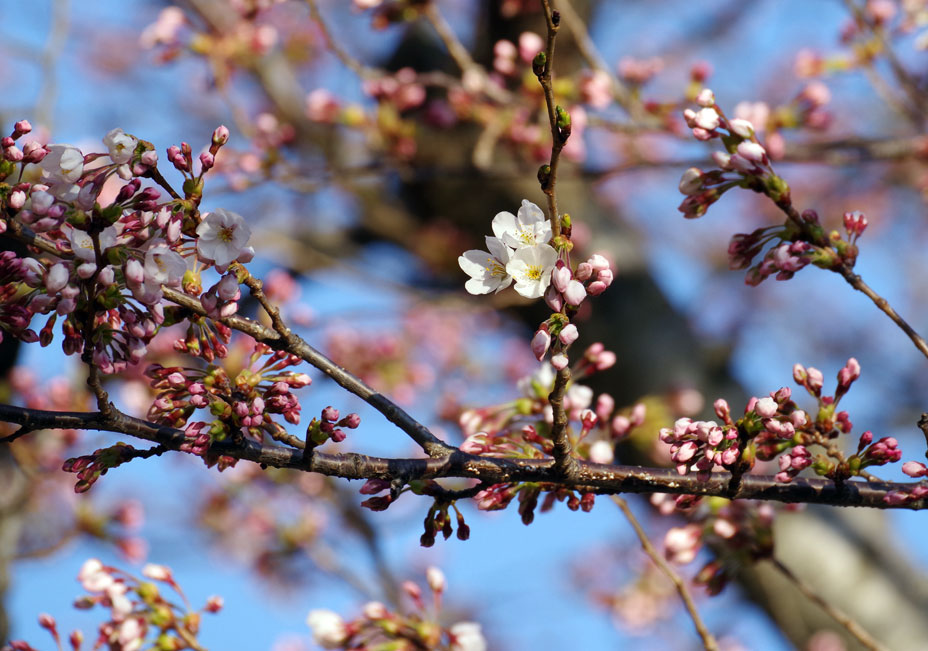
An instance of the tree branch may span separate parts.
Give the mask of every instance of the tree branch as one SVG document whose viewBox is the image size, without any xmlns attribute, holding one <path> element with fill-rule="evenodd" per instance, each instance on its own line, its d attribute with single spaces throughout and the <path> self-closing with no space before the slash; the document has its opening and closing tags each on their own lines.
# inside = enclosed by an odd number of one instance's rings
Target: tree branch
<svg viewBox="0 0 928 651">
<path fill-rule="evenodd" d="M 706 627 L 697 609 L 685 582 L 679 574 L 656 549 L 624 499 L 613 495 L 613 500 L 619 507 L 633 528 L 644 551 L 664 574 L 669 578 L 674 585 L 702 641 L 704 648 L 708 651 L 718 651 L 719 647 L 716 640 Z"/>
<path fill-rule="evenodd" d="M 715 472 L 704 482 L 693 475 L 681 476 L 669 469 L 606 465 L 577 460 L 577 476 L 568 479 L 558 473 L 552 461 L 482 457 L 455 450 L 442 458 L 383 458 L 354 453 L 331 454 L 315 451 L 311 459 L 305 461 L 300 450 L 245 439 L 239 443 L 228 441 L 213 443 L 210 449 L 213 453 L 274 467 L 313 472 L 348 479 L 393 479 L 401 476 L 404 480 L 454 478 L 475 478 L 489 485 L 503 483 L 540 482 L 567 489 L 601 494 L 640 493 L 686 494 L 795 503 L 815 503 L 839 506 L 860 506 L 887 509 L 922 510 L 928 508 L 928 500 L 922 499 L 900 504 L 889 504 L 883 498 L 891 491 L 909 491 L 920 484 L 912 483 L 846 481 L 839 485 L 830 480 L 798 478 L 785 485 L 771 476 L 745 475 L 735 493 L 729 493 L 730 473 Z M 185 440 L 185 431 L 128 416 L 114 409 L 114 416 L 107 417 L 98 412 L 61 412 L 37 410 L 0 404 L 0 421 L 18 424 L 28 423 L 33 429 L 81 429 L 122 433 L 159 444 L 167 449 L 177 450 Z"/>
</svg>

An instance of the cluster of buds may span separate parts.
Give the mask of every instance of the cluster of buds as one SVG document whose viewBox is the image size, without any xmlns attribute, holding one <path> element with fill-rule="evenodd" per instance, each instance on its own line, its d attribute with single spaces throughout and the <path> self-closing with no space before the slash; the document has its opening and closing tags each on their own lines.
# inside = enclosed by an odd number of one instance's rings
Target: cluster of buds
<svg viewBox="0 0 928 651">
<path fill-rule="evenodd" d="M 116 128 L 102 140 L 108 152 L 87 154 L 69 145 L 49 145 L 40 151 L 28 143 L 25 148 L 34 154 L 20 158 L 18 166 L 37 163 L 42 176 L 39 182 L 20 182 L 0 199 L 0 227 L 28 227 L 56 249 L 56 256 L 20 259 L 6 255 L 0 263 L 3 278 L 0 326 L 27 341 L 37 340 L 28 325 L 34 314 L 49 315 L 37 338 L 44 346 L 52 341 L 56 323 L 60 320 L 64 351 L 68 354 L 82 353 L 105 374 L 120 372 L 144 358 L 151 340 L 165 319 L 162 286 L 181 288 L 193 296 L 200 296 L 199 271 L 187 271 L 193 254 L 204 267 L 214 266 L 221 271 L 234 262 L 250 261 L 254 251 L 245 245 L 251 232 L 241 216 L 219 209 L 201 218 L 196 211 L 203 172 L 195 180 L 199 189 L 185 183 L 186 203 L 162 203 L 159 189 L 142 186 L 142 178 L 151 175 L 158 162 L 152 146 Z M 201 296 L 214 319 L 235 313 L 240 292 L 235 276 L 224 278 Z M 105 206 L 98 203 L 105 183 L 117 177 L 126 181 Z M 205 356 L 223 352 L 223 344 L 206 336 L 207 345 L 187 346 L 186 352 L 210 351 Z M 229 137 L 225 126 L 214 131 L 209 155 L 214 155 Z M 12 140 L 30 131 L 29 124 L 23 120 L 15 125 Z M 0 167 L 0 181 L 16 171 L 14 162 Z"/>
<path fill-rule="evenodd" d="M 669 529 L 664 538 L 664 555 L 670 561 L 677 564 L 687 564 L 695 560 L 704 544 L 709 541 L 716 557 L 705 563 L 695 577 L 695 583 L 704 587 L 710 595 L 718 594 L 730 581 L 733 569 L 772 556 L 774 543 L 772 527 L 775 512 L 770 505 L 747 501 L 702 500 L 688 505 L 686 515 L 689 520 L 687 524 Z M 660 500 L 670 500 L 670 496 L 660 496 Z"/>
<path fill-rule="evenodd" d="M 837 410 L 837 405 L 860 374 L 860 364 L 852 357 L 837 374 L 837 386 L 834 396 L 822 395 L 824 380 L 822 373 L 817 369 L 796 364 L 793 370 L 794 380 L 816 399 L 818 407 L 814 417 L 797 406 L 788 387 L 784 387 L 763 398 L 753 397 L 747 404 L 742 418 L 733 421 L 728 403 L 721 399 L 714 403 L 715 412 L 724 423 L 695 421 L 685 418 L 678 420 L 673 427 L 661 429 L 661 440 L 670 445 L 670 455 L 680 473 L 685 474 L 694 469 L 703 480 L 717 466 L 741 473 L 753 467 L 756 460 L 771 461 L 778 458 L 779 472 L 775 475 L 778 481 L 787 483 L 808 467 L 817 474 L 839 481 L 864 474 L 866 468 L 896 462 L 902 457 L 897 441 L 889 436 L 874 442 L 872 433 L 868 431 L 861 435 L 856 453 L 846 459 L 828 442 L 852 431 L 853 426 L 847 412 Z M 812 456 L 811 446 L 819 446 L 823 451 Z"/>
<path fill-rule="evenodd" d="M 299 424 L 301 406 L 291 390 L 308 386 L 312 380 L 307 374 L 284 370 L 300 363 L 301 359 L 282 351 L 273 351 L 264 344 L 256 343 L 247 365 L 232 375 L 224 368 L 212 365 L 202 369 L 153 365 L 146 372 L 157 395 L 148 415 L 151 420 L 174 427 L 183 427 L 198 409 L 208 409 L 215 419 L 210 423 L 193 423 L 186 427 L 187 439 L 184 450 L 203 455 L 211 442 L 223 440 L 228 436 L 247 436 L 260 441 L 267 435 L 274 437 L 283 433 L 285 428 L 274 420 L 274 414 L 280 414 L 288 423 Z"/>
<path fill-rule="evenodd" d="M 431 604 L 427 604 L 423 596 L 423 590 L 417 583 L 407 580 L 402 583 L 402 590 L 412 608 L 405 612 L 391 610 L 381 602 L 369 602 L 364 606 L 360 615 L 352 620 L 346 621 L 334 611 L 321 609 L 311 610 L 307 618 L 307 625 L 311 628 L 314 642 L 324 649 L 447 649 L 451 651 L 485 651 L 487 647 L 479 623 L 466 621 L 458 622 L 446 628 L 438 622 L 443 596 L 447 587 L 445 576 L 438 568 L 429 567 L 426 572 L 426 582 L 432 594 Z"/>
<path fill-rule="evenodd" d="M 109 648 L 124 651 L 137 651 L 144 646 L 162 651 L 177 651 L 198 647 L 196 640 L 200 627 L 202 613 L 218 613 L 223 607 L 222 597 L 212 596 L 200 610 L 192 610 L 186 597 L 174 578 L 170 569 L 162 565 L 148 564 L 141 569 L 144 580 L 111 566 L 106 566 L 96 559 L 89 559 L 82 565 L 77 578 L 89 595 L 76 599 L 74 607 L 86 611 L 98 605 L 109 609 L 108 620 L 99 625 L 96 649 L 105 644 Z M 39 616 L 39 625 L 48 631 L 60 650 L 61 638 L 55 619 L 51 615 L 43 614 Z M 72 651 L 80 651 L 85 640 L 81 630 L 73 630 L 67 638 Z M 182 599 L 183 607 L 177 604 L 175 599 L 162 595 L 157 583 L 165 584 Z M 14 640 L 6 647 L 18 651 L 37 651 L 25 641 Z"/>
<path fill-rule="evenodd" d="M 62 465 L 62 471 L 76 473 L 78 481 L 75 486 L 75 492 L 80 493 L 88 491 L 98 479 L 112 468 L 117 467 L 139 457 L 151 456 L 146 450 L 139 450 L 129 445 L 121 442 L 109 447 L 95 450 L 92 454 L 66 459 Z"/>
<path fill-rule="evenodd" d="M 573 511 L 582 510 L 589 513 L 595 504 L 595 495 L 591 493 L 579 493 L 553 484 L 527 483 L 505 483 L 495 484 L 477 493 L 474 497 L 478 509 L 489 511 L 506 509 L 513 500 L 518 498 L 519 504 L 518 511 L 523 523 L 527 526 L 533 522 L 540 495 L 546 493 L 541 505 L 540 512 L 549 512 L 557 501 L 566 502 L 567 507 Z"/>
<path fill-rule="evenodd" d="M 718 200 L 724 192 L 734 187 L 745 187 L 766 194 L 778 204 L 789 200 L 789 188 L 785 181 L 773 172 L 767 152 L 757 139 L 754 126 L 750 121 L 740 118 L 728 119 L 717 105 L 712 90 L 704 89 L 696 96 L 696 102 L 701 108 L 697 111 L 690 109 L 684 110 L 684 119 L 696 139 L 705 141 L 719 138 L 724 146 L 724 151 L 716 151 L 712 156 L 719 169 L 705 172 L 697 168 L 687 169 L 680 181 L 679 189 L 686 197 L 678 209 L 688 218 L 701 217 L 711 204 Z"/>
<path fill-rule="evenodd" d="M 136 651 L 144 646 L 161 651 L 179 651 L 198 647 L 196 638 L 200 631 L 200 621 L 203 613 L 218 613 L 223 607 L 222 597 L 211 596 L 201 610 L 193 610 L 169 568 L 149 563 L 142 568 L 143 580 L 117 568 L 104 565 L 94 557 L 82 564 L 77 579 L 89 594 L 76 600 L 73 607 L 84 610 L 99 606 L 109 609 L 108 620 L 99 625 L 96 649 L 105 643 L 108 648 L 124 651 Z M 61 638 L 55 618 L 43 613 L 39 618 L 39 625 L 48 631 L 60 650 Z M 84 633 L 75 629 L 67 638 L 72 651 L 80 651 L 84 642 Z M 162 595 L 157 583 L 164 583 L 180 596 L 183 606 L 176 604 L 174 599 Z M 17 651 L 37 651 L 24 640 L 11 640 L 7 648 Z"/>
<path fill-rule="evenodd" d="M 339 410 L 331 406 L 326 406 L 321 412 L 319 419 L 314 418 L 307 427 L 306 442 L 308 446 L 317 446 L 329 440 L 337 443 L 343 441 L 346 437 L 346 433 L 340 428 L 355 429 L 360 425 L 360 416 L 355 413 L 351 413 L 344 417 L 340 416 Z"/>
<path fill-rule="evenodd" d="M 694 421 L 686 416 L 677 420 L 671 428 L 661 428 L 660 433 L 660 440 L 670 446 L 670 456 L 679 474 L 684 475 L 695 469 L 700 480 L 707 480 L 710 472 L 716 467 L 732 469 L 740 459 L 741 453 L 737 428 L 727 425 L 721 426 L 714 421 Z M 715 410 L 720 413 L 718 401 Z"/>
</svg>

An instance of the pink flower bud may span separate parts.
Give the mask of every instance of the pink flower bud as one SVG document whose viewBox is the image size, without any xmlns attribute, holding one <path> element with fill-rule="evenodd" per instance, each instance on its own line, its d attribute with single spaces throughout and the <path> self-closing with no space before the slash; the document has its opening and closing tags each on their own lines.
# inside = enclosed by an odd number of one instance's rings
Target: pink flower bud
<svg viewBox="0 0 928 651">
<path fill-rule="evenodd" d="M 770 397 L 766 397 L 756 401 L 754 408 L 754 411 L 762 418 L 771 418 L 778 412 L 778 404 Z"/>
<path fill-rule="evenodd" d="M 531 349 L 536 358 L 540 361 L 543 359 L 549 348 L 551 340 L 549 333 L 545 330 L 539 329 L 535 334 L 531 342 Z"/>
<path fill-rule="evenodd" d="M 755 130 L 753 125 L 749 120 L 737 118 L 729 121 L 730 130 L 733 134 L 738 136 L 747 140 L 753 137 Z"/>
<path fill-rule="evenodd" d="M 87 262 L 78 266 L 76 270 L 77 274 L 81 279 L 86 280 L 92 277 L 95 272 L 97 268 L 96 264 L 91 262 Z"/>
<path fill-rule="evenodd" d="M 586 297 L 587 292 L 582 283 L 571 279 L 567 285 L 566 289 L 563 293 L 564 297 L 568 304 L 575 307 L 580 305 Z"/>
<path fill-rule="evenodd" d="M 202 152 L 199 157 L 202 172 L 207 172 L 214 166 L 215 162 L 215 157 L 211 153 L 207 152 Z"/>
<path fill-rule="evenodd" d="M 815 392 L 818 393 L 822 388 L 824 379 L 822 372 L 813 367 L 809 367 L 807 371 L 808 383 L 809 387 Z"/>
<path fill-rule="evenodd" d="M 591 409 L 586 409 L 581 412 L 581 421 L 583 429 L 588 430 L 592 429 L 597 425 L 598 421 L 598 417 Z"/>
<path fill-rule="evenodd" d="M 17 139 L 23 135 L 30 133 L 32 131 L 32 127 L 31 123 L 27 120 L 23 119 L 18 121 L 14 123 L 14 128 L 12 136 L 13 140 Z"/>
<path fill-rule="evenodd" d="M 587 286 L 587 293 L 592 296 L 597 296 L 604 292 L 607 288 L 607 285 L 603 282 L 598 280 L 591 283 Z"/>
<path fill-rule="evenodd" d="M 695 103 L 703 107 L 711 107 L 715 105 L 715 99 L 713 91 L 708 88 L 702 88 L 697 95 L 695 99 Z"/>
<path fill-rule="evenodd" d="M 124 274 L 129 284 L 139 286 L 144 282 L 144 268 L 140 261 L 134 258 L 130 258 L 126 263 Z"/>
<path fill-rule="evenodd" d="M 552 283 L 558 292 L 565 292 L 572 278 L 571 270 L 559 260 L 556 267 L 552 273 Z"/>
<path fill-rule="evenodd" d="M 569 361 L 567 356 L 562 353 L 552 356 L 551 361 L 552 366 L 557 370 L 561 370 L 567 366 Z"/>
<path fill-rule="evenodd" d="M 914 478 L 925 476 L 928 472 L 928 467 L 922 463 L 914 461 L 907 461 L 902 466 L 902 471 L 907 475 Z"/>
<path fill-rule="evenodd" d="M 603 464 L 611 464 L 614 460 L 614 453 L 613 446 L 608 441 L 598 440 L 591 445 L 589 451 L 589 457 L 592 462 Z"/>
<path fill-rule="evenodd" d="M 597 371 L 603 371 L 613 366 L 617 360 L 615 353 L 611 351 L 604 351 L 598 356 L 594 365 Z"/>
<path fill-rule="evenodd" d="M 577 327 L 572 323 L 568 323 L 561 331 L 559 335 L 559 339 L 564 345 L 568 346 L 578 339 L 579 333 Z"/>
<path fill-rule="evenodd" d="M 338 410 L 331 406 L 327 406 L 327 407 L 323 409 L 321 415 L 323 419 L 327 421 L 334 422 L 339 420 L 340 415 Z"/>
<path fill-rule="evenodd" d="M 583 262 L 578 265 L 575 275 L 575 277 L 579 282 L 584 282 L 592 276 L 593 272 L 592 266 L 587 262 Z"/>
<path fill-rule="evenodd" d="M 703 108 L 693 115 L 693 123 L 696 127 L 704 130 L 710 132 L 718 128 L 720 121 L 719 114 L 712 108 Z"/>
<path fill-rule="evenodd" d="M 212 144 L 219 146 L 222 146 L 228 142 L 230 135 L 229 129 L 225 125 L 221 125 L 215 129 L 212 135 Z"/>
<path fill-rule="evenodd" d="M 759 144 L 752 141 L 744 141 L 737 146 L 737 150 L 738 154 L 753 163 L 764 163 L 766 159 L 766 150 Z"/>
<path fill-rule="evenodd" d="M 57 263 L 49 269 L 45 282 L 46 289 L 49 294 L 54 294 L 58 292 L 66 286 L 70 277 L 70 273 L 66 265 L 62 263 Z"/>
<path fill-rule="evenodd" d="M 558 312 L 563 308 L 563 295 L 555 289 L 553 285 L 550 285 L 545 292 L 544 297 L 546 303 L 551 310 Z"/>
<path fill-rule="evenodd" d="M 607 393 L 603 393 L 598 396 L 596 402 L 595 411 L 600 420 L 606 421 L 613 412 L 615 406 L 615 402 L 612 396 Z"/>
<path fill-rule="evenodd" d="M 26 199 L 26 194 L 21 190 L 16 190 L 10 194 L 9 199 L 9 206 L 15 210 L 21 209 L 25 203 Z"/>
</svg>

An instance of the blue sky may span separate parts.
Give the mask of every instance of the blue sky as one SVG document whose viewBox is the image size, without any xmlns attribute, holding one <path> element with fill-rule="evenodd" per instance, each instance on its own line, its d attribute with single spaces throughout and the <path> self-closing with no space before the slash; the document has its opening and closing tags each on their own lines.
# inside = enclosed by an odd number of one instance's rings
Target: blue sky
<svg viewBox="0 0 928 651">
<path fill-rule="evenodd" d="M 450 603 L 473 609 L 498 649 L 601 648 L 652 649 L 686 647 L 696 642 L 689 622 L 681 618 L 652 637 L 625 637 L 572 581 L 566 566 L 585 563 L 589 549 L 598 546 L 635 547 L 630 531 L 612 504 L 602 499 L 591 514 L 572 513 L 562 506 L 523 527 L 514 509 L 484 516 L 468 509 L 472 540 L 440 542 L 426 551 L 417 545 L 425 503 L 408 498 L 386 513 L 377 515 L 388 559 L 400 577 L 422 581 L 425 565 L 438 564 L 449 577 Z M 362 601 L 338 582 L 321 577 L 311 587 L 281 594 L 230 563 L 220 550 L 210 549 L 183 509 L 192 488 L 212 480 L 202 467 L 159 459 L 118 469 L 93 490 L 103 502 L 132 494 L 150 505 L 144 533 L 151 546 L 150 561 L 169 564 L 195 605 L 215 593 L 225 597 L 225 612 L 204 619 L 201 639 L 208 648 L 270 649 L 274 639 L 291 633 L 309 642 L 304 620 L 310 608 L 327 607 L 348 615 L 356 613 Z M 92 49 L 128 43 L 156 13 L 155 3 L 104 1 L 71 5 L 68 36 L 54 66 L 58 80 L 53 116 L 55 142 L 95 143 L 115 125 L 155 142 L 159 151 L 182 140 L 207 142 L 203 116 L 186 110 L 184 92 L 204 76 L 198 64 L 185 60 L 167 67 L 137 66 L 128 75 L 105 76 L 93 71 L 83 59 Z M 850 353 L 860 356 L 865 374 L 846 402 L 856 422 L 888 426 L 880 411 L 899 389 L 880 371 L 885 361 L 915 358 L 901 334 L 879 319 L 854 320 L 873 309 L 859 296 L 833 305 L 827 301 L 837 291 L 851 292 L 828 274 L 809 269 L 786 285 L 770 283 L 761 294 L 779 317 L 755 319 L 735 343 L 734 372 L 749 391 L 761 394 L 789 383 L 795 360 L 821 367 L 830 379 Z M 724 249 L 724 236 L 738 229 L 738 212 L 754 205 L 728 196 L 705 220 L 680 226 L 675 170 L 630 181 L 655 190 L 630 194 L 628 214 L 648 239 L 655 274 L 669 298 L 708 333 L 718 326 L 700 310 L 708 291 L 742 297 L 741 279 L 722 278 L 698 257 L 702 252 L 696 245 L 680 254 L 680 238 Z M 685 58 L 712 60 L 716 70 L 715 92 L 723 105 L 765 94 L 756 70 L 789 70 L 782 53 L 802 44 L 832 49 L 841 14 L 840 3 L 766 2 L 730 40 L 697 44 Z M 98 617 L 71 609 L 71 600 L 81 592 L 74 576 L 89 555 L 123 565 L 110 551 L 81 541 L 50 557 L 16 564 L 8 605 L 15 634 L 42 648 L 52 648 L 34 621 L 40 611 L 54 614 L 65 631 L 81 625 L 89 635 Z M 653 20 L 650 3 L 603 3 L 605 8 L 592 32 L 608 62 L 627 54 L 644 57 L 659 54 L 658 45 L 685 38 L 707 3 L 677 3 L 688 8 L 671 19 Z M 43 74 L 34 64 L 4 52 L 3 47 L 43 48 L 51 18 L 51 0 L 37 0 L 21 19 L 0 22 L 0 115 L 8 121 L 27 116 L 42 91 Z M 326 316 L 363 310 L 388 315 L 397 298 L 381 287 L 367 288 L 332 272 L 303 283 L 303 300 Z M 738 605 L 735 589 L 701 606 L 710 628 L 771 651 L 789 648 L 756 610 Z M 833 323 L 866 333 L 868 350 L 849 349 L 827 356 L 815 348 L 815 340 L 790 335 L 791 316 L 810 302 L 834 311 Z M 859 269 L 893 301 L 900 303 L 924 323 L 925 316 L 905 281 L 888 272 L 900 251 L 878 246 L 899 235 L 891 225 L 872 233 L 873 247 L 862 256 Z M 376 415 L 362 410 L 363 424 L 358 441 L 390 450 L 401 436 Z M 369 254 L 364 265 L 401 274 L 407 261 L 397 252 L 384 247 Z M 303 414 L 329 403 L 359 406 L 324 385 L 311 389 Z M 333 88 L 348 94 L 358 91 L 356 82 L 334 67 L 323 74 Z M 916 513 L 893 516 L 909 540 L 925 535 Z M 53 348 L 44 351 L 30 350 L 24 363 L 42 369 L 58 363 Z M 352 208 L 332 192 L 315 201 L 322 210 L 345 212 Z M 862 93 L 862 79 L 850 77 L 836 80 L 836 88 L 850 97 Z M 229 122 L 222 103 L 204 99 L 204 113 Z M 82 36 L 90 30 L 103 36 L 92 48 Z M 368 573 L 368 561 L 359 555 L 348 560 Z M 928 562 L 928 552 L 914 545 L 922 564 Z M 416 413 L 427 423 L 434 416 L 424 408 Z M 658 237 L 661 232 L 676 231 L 677 240 Z M 898 470 L 881 475 L 899 479 Z M 911 424 L 897 424 L 901 435 Z M 500 343 L 482 342 L 491 351 Z M 847 106 L 836 110 L 846 118 Z"/>
</svg>

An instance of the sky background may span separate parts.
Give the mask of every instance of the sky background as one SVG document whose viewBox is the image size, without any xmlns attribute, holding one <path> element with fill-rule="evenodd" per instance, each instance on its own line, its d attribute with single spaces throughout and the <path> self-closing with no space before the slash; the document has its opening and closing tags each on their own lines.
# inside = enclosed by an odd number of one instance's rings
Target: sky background
<svg viewBox="0 0 928 651">
<path fill-rule="evenodd" d="M 707 250 L 722 255 L 731 232 L 750 229 L 739 222 L 739 215 L 756 209 L 755 197 L 728 196 L 700 222 L 680 225 L 676 184 L 681 170 L 633 174 L 603 183 L 604 202 L 621 196 L 626 217 L 647 239 L 652 269 L 665 294 L 705 336 L 733 346 L 733 372 L 750 394 L 761 395 L 791 382 L 791 367 L 798 361 L 821 368 L 830 382 L 847 356 L 859 357 L 864 375 L 842 405 L 851 412 L 858 432 L 871 427 L 915 445 L 909 411 L 887 419 L 885 405 L 903 391 L 916 393 L 926 382 L 916 376 L 922 364 L 903 335 L 837 278 L 809 268 L 788 283 L 767 283 L 760 291 L 743 287 L 739 272 L 722 274 L 705 260 Z M 469 609 L 484 627 L 493 648 L 678 649 L 696 645 L 690 622 L 682 618 L 643 637 L 626 636 L 573 582 L 568 568 L 599 562 L 598 550 L 637 548 L 628 527 L 612 504 L 601 498 L 592 514 L 574 513 L 560 506 L 525 528 L 514 509 L 485 515 L 466 507 L 472 534 L 469 542 L 439 541 L 431 550 L 418 547 L 424 503 L 407 498 L 385 513 L 375 515 L 389 561 L 400 578 L 424 583 L 424 568 L 431 563 L 443 568 L 449 580 L 449 606 Z M 0 116 L 5 122 L 44 115 L 55 141 L 100 150 L 100 137 L 115 126 L 154 142 L 159 152 L 180 141 L 205 142 L 213 126 L 204 127 L 204 114 L 228 123 L 227 108 L 217 99 L 188 93 L 205 79 L 201 64 L 186 59 L 163 67 L 147 64 L 151 54 L 131 51 L 140 30 L 155 18 L 159 4 L 137 0 L 55 4 L 68 15 L 66 34 L 45 69 L 34 62 L 50 35 L 52 0 L 29 3 L 1 0 L 0 23 Z M 102 503 L 132 495 L 147 504 L 144 535 L 150 545 L 149 562 L 169 564 L 194 605 L 217 593 L 226 599 L 222 614 L 204 617 L 200 641 L 210 649 L 270 649 L 276 640 L 298 640 L 310 647 L 304 619 L 310 609 L 325 607 L 352 616 L 364 602 L 340 582 L 318 576 L 310 587 L 281 591 L 241 569 L 192 525 L 184 507 L 213 477 L 202 466 L 185 459 L 165 458 L 119 468 L 92 490 Z M 801 86 L 784 81 L 799 46 L 833 51 L 844 15 L 841 2 L 761 2 L 730 40 L 689 45 L 678 60 L 688 65 L 655 85 L 655 93 L 668 92 L 693 61 L 710 60 L 716 71 L 712 86 L 721 105 L 730 106 L 743 99 L 785 100 Z M 126 568 L 127 564 L 109 549 L 79 541 L 49 557 L 15 564 L 8 604 L 15 637 L 26 638 L 39 648 L 52 648 L 35 621 L 39 612 L 52 612 L 64 632 L 80 626 L 90 638 L 99 616 L 70 607 L 80 590 L 75 578 L 82 561 L 93 556 Z M 928 317 L 912 280 L 925 272 L 916 235 L 925 235 L 924 207 L 916 194 L 892 195 L 893 215 L 873 215 L 857 270 L 919 328 Z M 656 17 L 653 2 L 606 3 L 590 29 L 607 62 L 625 56 L 654 57 L 684 39 L 716 3 L 662 3 Z M 302 299 L 323 323 L 340 315 L 369 314 L 373 320 L 394 318 L 402 296 L 382 286 L 365 286 L 352 276 L 329 270 L 301 282 Z M 710 629 L 753 648 L 776 650 L 789 648 L 758 611 L 739 604 L 735 588 L 699 605 Z M 399 434 L 355 400 L 318 381 L 304 400 L 304 419 L 328 403 L 362 413 L 363 425 L 353 437 L 368 452 L 393 451 Z M 836 128 L 871 136 L 893 130 L 893 124 L 853 121 L 877 102 L 859 74 L 834 79 Z M 391 247 L 376 247 L 350 265 L 399 280 L 417 264 Z M 358 81 L 334 63 L 317 72 L 319 82 L 343 97 L 360 99 Z M 907 542 L 925 538 L 924 518 L 915 513 L 893 512 L 890 519 Z M 310 201 L 323 213 L 350 220 L 351 205 L 335 191 L 323 191 Z M 60 355 L 29 346 L 22 363 L 44 373 L 59 372 Z M 730 341 L 729 307 L 744 300 L 760 306 Z M 204 209 L 222 205 L 253 218 L 258 241 L 275 220 L 260 221 L 239 207 L 235 196 L 209 197 Z M 354 39 L 364 57 L 389 49 L 398 34 L 389 31 L 372 39 Z M 324 6 L 339 28 L 365 34 L 365 22 L 326 2 Z M 802 176 L 797 189 L 814 188 L 816 169 L 782 166 L 783 177 Z M 489 335 L 476 345 L 489 356 L 498 355 L 506 342 L 502 335 Z M 143 63 L 101 74 L 92 63 L 136 58 Z M 369 560 L 346 545 L 347 563 L 368 574 Z M 440 3 L 453 16 L 467 17 L 466 2 Z M 922 568 L 928 563 L 924 545 L 906 544 Z M 419 404 L 413 413 L 428 424 L 435 416 L 427 404 Z M 102 52 L 128 47 L 125 57 L 103 58 Z M 902 479 L 897 467 L 879 472 L 886 479 Z M 255 269 L 270 269 L 273 261 L 259 256 Z M 252 206 L 268 196 L 258 190 L 249 197 Z M 487 396 L 507 389 L 489 384 Z M 184 110 L 192 102 L 200 103 L 196 112 Z M 824 350 L 821 339 L 838 339 Z M 36 110 L 40 98 L 51 111 Z"/>
</svg>

